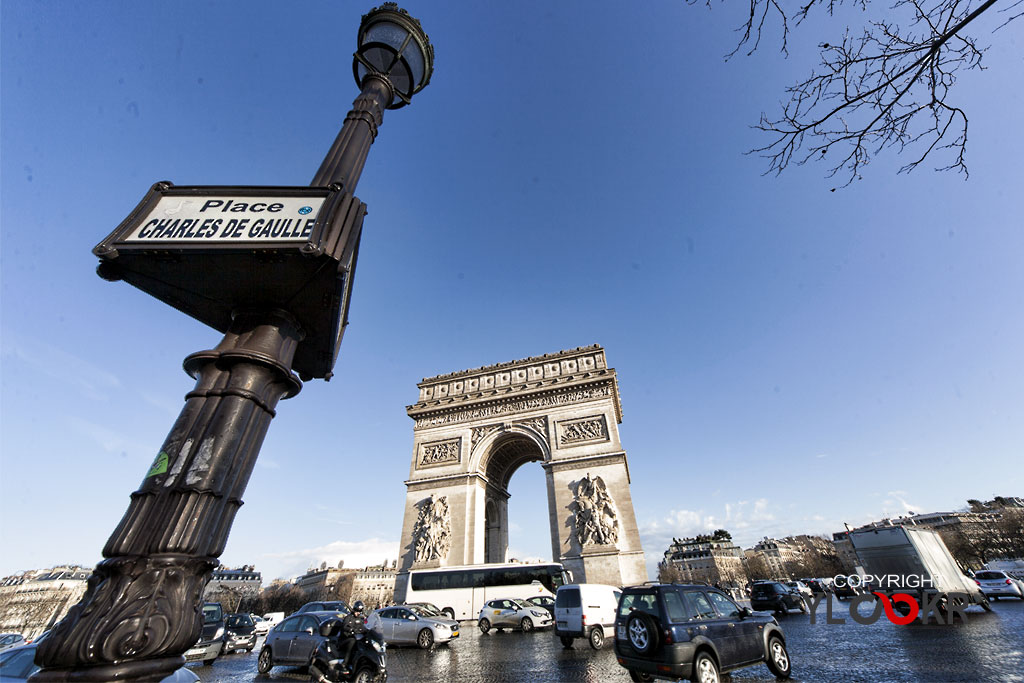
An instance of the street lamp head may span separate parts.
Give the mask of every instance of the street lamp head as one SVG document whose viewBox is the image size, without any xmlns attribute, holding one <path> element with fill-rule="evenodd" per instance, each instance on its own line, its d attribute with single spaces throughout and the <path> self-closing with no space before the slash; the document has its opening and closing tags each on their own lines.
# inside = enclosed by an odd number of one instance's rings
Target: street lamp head
<svg viewBox="0 0 1024 683">
<path fill-rule="evenodd" d="M 429 83 L 432 72 L 434 50 L 418 20 L 412 17 L 395 3 L 387 2 L 371 11 L 362 18 L 358 36 L 358 49 L 354 55 L 353 70 L 358 85 L 362 88 L 367 77 L 386 81 L 392 92 L 392 98 L 387 108 L 396 109 L 410 103 L 412 97 Z"/>
</svg>

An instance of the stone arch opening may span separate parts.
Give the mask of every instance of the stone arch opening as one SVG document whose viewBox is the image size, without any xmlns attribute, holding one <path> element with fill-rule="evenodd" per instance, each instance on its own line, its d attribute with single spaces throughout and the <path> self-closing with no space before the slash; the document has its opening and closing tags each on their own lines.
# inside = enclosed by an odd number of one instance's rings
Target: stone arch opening
<svg viewBox="0 0 1024 683">
<path fill-rule="evenodd" d="M 508 502 L 510 497 L 508 488 L 513 475 L 519 468 L 528 463 L 543 461 L 545 453 L 537 442 L 525 434 L 510 432 L 500 435 L 492 442 L 481 459 L 480 469 L 486 482 L 484 534 L 485 562 L 504 562 L 508 560 L 509 534 Z"/>
</svg>

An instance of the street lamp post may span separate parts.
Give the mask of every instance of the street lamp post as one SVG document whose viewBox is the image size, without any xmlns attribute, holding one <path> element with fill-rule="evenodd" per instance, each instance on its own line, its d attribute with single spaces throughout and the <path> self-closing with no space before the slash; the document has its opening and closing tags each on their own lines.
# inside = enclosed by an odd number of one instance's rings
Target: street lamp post
<svg viewBox="0 0 1024 683">
<path fill-rule="evenodd" d="M 173 265 L 159 264 L 161 279 L 151 276 L 153 254 L 139 236 L 156 230 L 115 233 L 93 251 L 103 259 L 98 274 L 108 279 L 123 279 L 226 332 L 217 348 L 188 355 L 183 367 L 197 382 L 138 490 L 133 493 L 127 512 L 103 548 L 103 558 L 90 577 L 86 594 L 38 646 L 36 660 L 42 668 L 31 681 L 158 681 L 185 663 L 183 654 L 198 641 L 202 628 L 202 593 L 212 571 L 216 567 L 278 401 L 296 395 L 302 387 L 292 365 L 306 378 L 329 377 L 344 326 L 361 222 L 361 204 L 352 196 L 385 109 L 402 107 L 430 81 L 434 51 L 418 21 L 389 2 L 362 17 L 353 69 L 361 91 L 311 185 L 325 191 L 324 206 L 335 207 L 346 197 L 351 208 L 336 241 L 355 240 L 336 277 L 345 284 L 325 284 L 326 292 L 303 292 L 306 299 L 333 301 L 334 322 L 318 320 L 302 306 L 293 310 L 270 295 L 263 302 L 224 295 L 231 314 L 213 312 L 208 301 L 191 301 L 187 285 L 168 287 L 180 269 L 182 282 L 217 259 L 237 265 L 240 250 L 251 260 L 254 249 L 195 250 L 193 245 L 182 246 Z M 191 236 L 189 226 L 163 236 L 175 245 Z M 323 257 L 324 249 L 312 243 L 301 248 L 304 258 Z M 328 347 L 314 354 L 303 349 L 314 335 Z M 171 184 L 157 184 L 150 194 L 168 192 Z M 142 220 L 138 208 L 123 225 Z M 142 247 L 131 261 L 132 239 Z M 261 278 L 259 271 L 231 276 Z M 322 242 L 329 237 L 326 227 L 320 227 Z M 171 249 L 158 252 L 165 262 Z M 323 342 L 326 330 L 336 336 Z"/>
</svg>

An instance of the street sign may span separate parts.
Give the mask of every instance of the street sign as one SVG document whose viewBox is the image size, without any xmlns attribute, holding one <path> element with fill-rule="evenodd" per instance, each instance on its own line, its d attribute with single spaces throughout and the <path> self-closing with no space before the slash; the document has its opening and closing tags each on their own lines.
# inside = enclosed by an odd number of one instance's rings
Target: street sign
<svg viewBox="0 0 1024 683">
<path fill-rule="evenodd" d="M 177 186 L 164 182 L 155 184 L 132 213 L 93 251 L 101 260 L 98 273 L 107 280 L 123 280 L 222 332 L 227 330 L 236 311 L 285 310 L 299 323 L 305 336 L 296 351 L 292 367 L 303 379 L 330 378 L 345 328 L 365 205 L 339 187 L 277 187 Z"/>
<path fill-rule="evenodd" d="M 306 242 L 310 239 L 317 216 L 324 202 L 324 197 L 299 196 L 201 195 L 180 195 L 160 196 L 156 204 L 131 232 L 122 238 L 127 242 L 172 243 L 178 242 L 196 244 L 258 242 Z"/>
</svg>

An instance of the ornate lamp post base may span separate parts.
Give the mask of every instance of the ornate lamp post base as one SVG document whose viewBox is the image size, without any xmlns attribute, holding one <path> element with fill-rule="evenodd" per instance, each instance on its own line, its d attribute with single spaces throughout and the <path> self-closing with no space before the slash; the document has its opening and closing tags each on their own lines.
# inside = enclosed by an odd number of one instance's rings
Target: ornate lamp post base
<svg viewBox="0 0 1024 683">
<path fill-rule="evenodd" d="M 182 555 L 159 555 L 146 557 L 126 557 L 103 560 L 95 569 L 84 597 L 38 647 L 48 666 L 33 677 L 32 681 L 111 681 L 118 680 L 159 681 L 184 664 L 181 654 L 158 656 L 169 651 L 185 651 L 195 643 L 194 620 L 174 618 L 177 614 L 190 614 L 201 597 L 210 572 L 218 564 L 215 558 L 199 558 Z"/>
</svg>

